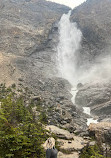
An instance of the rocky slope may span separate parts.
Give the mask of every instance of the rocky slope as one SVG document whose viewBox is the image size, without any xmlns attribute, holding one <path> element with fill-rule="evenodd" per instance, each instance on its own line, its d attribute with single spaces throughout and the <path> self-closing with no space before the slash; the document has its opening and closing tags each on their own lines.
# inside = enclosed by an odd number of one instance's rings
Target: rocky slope
<svg viewBox="0 0 111 158">
<path fill-rule="evenodd" d="M 54 133 L 57 137 L 58 139 L 57 140 L 59 148 L 58 157 L 59 158 L 79 158 L 80 153 L 83 148 L 89 143 L 90 139 L 91 138 L 87 138 L 87 139 L 77 136 L 74 134 L 69 132 L 69 131 L 62 129 L 59 128 L 55 126 L 46 126 L 46 129 L 52 133 Z M 45 144 L 44 142 L 44 146 L 45 148 Z"/>
<path fill-rule="evenodd" d="M 1 75 L 0 82 L 4 82 L 8 85 L 15 83 L 21 86 L 29 87 L 35 94 L 35 96 L 40 96 L 46 100 L 45 106 L 49 108 L 54 112 L 48 112 L 49 122 L 51 124 L 56 124 L 60 126 L 68 128 L 72 131 L 80 132 L 86 128 L 86 115 L 74 105 L 72 104 L 70 91 L 72 86 L 65 80 L 57 77 L 56 64 L 55 59 L 56 53 L 56 49 L 54 49 L 57 43 L 58 35 L 58 28 L 57 23 L 63 13 L 67 13 L 70 8 L 43 0 L 28 0 L 19 1 L 15 0 L 5 1 L 1 0 L 0 5 L 0 21 L 1 19 L 0 27 L 0 56 L 1 64 L 0 71 Z M 93 62 L 96 57 L 103 53 L 107 49 L 108 50 L 110 39 L 110 15 L 110 8 L 111 2 L 108 0 L 107 1 L 101 0 L 88 0 L 80 6 L 73 10 L 71 18 L 72 21 L 77 22 L 78 26 L 81 30 L 83 35 L 81 51 L 79 55 L 78 63 L 81 65 L 85 63 Z M 107 110 L 110 109 L 110 87 L 109 83 L 105 85 L 94 86 L 90 85 L 82 89 L 77 93 L 76 100 L 76 104 L 81 107 L 86 106 L 90 106 L 93 114 L 99 115 L 100 119 L 106 118 L 110 118 L 110 112 Z M 107 113 L 100 113 L 105 111 Z"/>
<path fill-rule="evenodd" d="M 59 19 L 63 13 L 67 13 L 69 9 L 69 8 L 55 3 L 47 2 L 44 0 L 25 0 L 21 1 L 13 0 L 7 1 L 9 0 L 1 0 L 0 3 L 0 52 L 11 53 L 19 55 L 27 55 L 31 54 L 36 51 L 44 48 L 47 43 L 49 39 L 48 38 L 49 32 L 51 31 L 52 25 L 55 21 Z"/>
<path fill-rule="evenodd" d="M 69 128 L 70 131 L 74 131 L 81 132 L 82 127 L 86 128 L 86 124 L 85 115 L 72 104 L 71 100 L 71 96 L 70 92 L 71 86 L 66 80 L 56 77 L 57 72 L 55 68 L 56 62 L 55 64 L 55 59 L 56 51 L 53 49 L 57 42 L 58 36 L 57 29 L 58 31 L 57 23 L 63 13 L 67 13 L 70 9 L 68 7 L 54 3 L 48 2 L 44 0 L 31 0 L 29 1 L 25 0 L 21 1 L 13 0 L 7 1 L 9 0 L 1 1 L 0 20 L 1 20 L 0 27 L 0 38 L 1 42 L 0 43 L 0 51 L 2 62 L 2 67 L 0 67 L 0 70 L 2 78 L 0 78 L 0 83 L 5 82 L 8 86 L 15 83 L 20 87 L 27 87 L 35 93 L 35 97 L 40 96 L 44 101 L 45 99 L 45 104 L 43 105 L 47 112 L 48 118 L 48 124 L 56 124 L 63 127 Z"/>
<path fill-rule="evenodd" d="M 0 66 L 0 72 L 2 77 L 0 78 L 0 82 L 4 82 L 9 85 L 13 83 L 14 82 L 18 83 L 19 81 L 23 81 L 27 79 L 31 83 L 33 79 L 35 76 L 37 81 L 41 78 L 48 78 L 50 73 L 49 70 L 51 70 L 50 67 L 53 67 L 53 63 L 51 55 L 53 55 L 51 47 L 49 51 L 39 51 L 45 49 L 43 48 L 47 49 L 52 46 L 49 44 L 52 38 L 51 33 L 57 29 L 55 25 L 56 21 L 58 21 L 62 15 L 63 13 L 67 13 L 69 9 L 68 7 L 54 3 L 45 1 L 46 0 L 25 0 L 21 1 L 13 0 L 7 1 L 9 0 L 1 0 L 0 3 L 0 60 L 0 64 L 3 66 Z M 36 53 L 35 57 L 30 55 Z M 33 78 L 29 78 L 31 75 Z M 32 85 L 36 84 L 33 82 Z M 52 31 L 52 27 L 53 25 L 53 29 Z"/>
<path fill-rule="evenodd" d="M 111 119 L 111 103 L 110 105 L 111 101 L 111 85 L 108 83 L 99 83 L 95 84 L 87 84 L 82 87 L 78 92 L 75 99 L 76 101 L 76 103 L 80 108 L 85 107 L 90 107 L 91 111 L 91 114 L 95 116 L 98 116 L 98 120 L 100 121 L 104 120 L 105 121 L 109 121 L 110 123 Z"/>
<path fill-rule="evenodd" d="M 16 0 L 0 0 L 0 72 L 1 76 L 0 79 L 0 83 L 4 82 L 8 85 L 15 83 L 21 88 L 24 87 L 28 87 L 35 95 L 33 99 L 35 104 L 42 100 L 45 102 L 41 105 L 46 112 L 48 120 L 48 124 L 52 125 L 56 125 L 60 127 L 68 129 L 71 132 L 75 132 L 76 134 L 87 135 L 86 128 L 86 120 L 88 115 L 83 114 L 82 106 L 87 106 L 91 108 L 92 114 L 99 117 L 99 121 L 111 121 L 111 103 L 111 85 L 109 80 L 105 83 L 97 83 L 99 84 L 91 83 L 85 84 L 82 86 L 80 86 L 78 92 L 76 96 L 76 105 L 72 105 L 71 99 L 72 95 L 70 94 L 71 86 L 68 81 L 61 78 L 57 77 L 56 62 L 56 50 L 55 48 L 58 41 L 58 28 L 57 24 L 59 20 L 63 13 L 67 13 L 70 8 L 43 0 L 24 0 L 20 1 Z M 81 50 L 78 56 L 78 65 L 83 67 L 91 64 L 95 62 L 98 56 L 108 54 L 110 46 L 110 35 L 111 31 L 110 22 L 111 19 L 110 14 L 111 10 L 110 8 L 111 4 L 110 0 L 88 0 L 80 6 L 73 10 L 71 18 L 72 22 L 77 22 L 78 27 L 81 29 L 83 36 L 81 44 Z M 34 112 L 37 113 L 35 106 L 34 108 Z M 81 108 L 79 110 L 77 106 Z"/>
<path fill-rule="evenodd" d="M 51 32 L 52 26 L 57 21 L 58 21 L 63 13 L 67 13 L 69 9 L 68 7 L 61 5 L 55 3 L 47 2 L 44 0 L 25 0 L 21 1 L 13 0 L 0 0 L 0 59 L 2 66 L 0 66 L 0 73 L 1 75 L 0 82 L 4 82 L 8 85 L 12 84 L 13 82 L 18 83 L 18 78 L 20 78 L 22 72 L 26 71 L 26 63 L 29 63 L 27 67 L 32 64 L 28 62 L 29 58 L 25 58 L 24 56 L 28 56 L 33 53 L 45 48 L 48 47 L 47 44 L 50 40 L 49 33 Z M 33 63 L 32 58 L 30 61 Z"/>
<path fill-rule="evenodd" d="M 110 35 L 111 31 L 111 22 L 110 24 L 111 19 L 110 15 L 111 11 L 110 6 L 111 8 L 111 1 L 109 0 L 88 0 L 82 4 L 78 7 L 73 10 L 71 17 L 71 21 L 76 22 L 78 26 L 82 32 L 83 36 L 81 43 L 81 50 L 78 56 L 78 66 L 80 66 L 82 70 L 87 72 L 84 77 L 87 81 L 84 83 L 86 83 L 79 91 L 76 96 L 76 104 L 80 107 L 86 107 L 86 106 L 91 108 L 91 114 L 99 116 L 100 120 L 105 119 L 106 121 L 110 121 L 111 116 L 110 115 L 110 111 L 111 107 L 110 103 L 111 93 L 111 87 L 110 82 L 111 78 L 110 71 L 110 45 L 111 39 Z M 87 75 L 89 78 L 87 80 Z M 103 61 L 106 60 L 106 62 Z"/>
<path fill-rule="evenodd" d="M 72 21 L 77 23 L 78 25 L 78 26 L 82 32 L 83 36 L 82 44 L 82 48 L 80 56 L 80 60 L 82 58 L 81 62 L 83 61 L 84 64 L 84 61 L 88 63 L 90 62 L 94 62 L 94 58 L 95 59 L 101 54 L 105 55 L 106 54 L 110 52 L 111 36 L 110 38 L 111 30 L 111 25 L 110 20 L 111 22 L 111 15 L 110 17 L 111 11 L 111 1 L 109 0 L 88 0 L 82 4 L 78 7 L 73 10 L 71 18 Z"/>
</svg>

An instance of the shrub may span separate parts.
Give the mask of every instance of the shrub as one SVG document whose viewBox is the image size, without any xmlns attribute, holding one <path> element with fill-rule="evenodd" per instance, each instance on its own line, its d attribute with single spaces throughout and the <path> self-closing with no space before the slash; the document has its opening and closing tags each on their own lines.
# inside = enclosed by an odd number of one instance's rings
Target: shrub
<svg viewBox="0 0 111 158">
<path fill-rule="evenodd" d="M 102 154 L 100 149 L 98 145 L 93 145 L 95 146 L 87 146 L 83 149 L 81 153 L 80 158 L 104 158 L 104 156 Z"/>
<path fill-rule="evenodd" d="M 2 85 L 0 96 L 1 107 L 0 112 L 0 158 L 29 158 L 43 158 L 45 157 L 45 153 L 44 150 L 41 145 L 47 138 L 47 136 L 46 132 L 41 123 L 42 121 L 43 123 L 46 119 L 45 113 L 40 114 L 40 118 L 37 122 L 37 120 L 33 118 L 35 118 L 30 105 L 27 108 L 25 105 L 25 101 L 24 96 L 19 96 L 19 97 L 14 93 L 13 92 L 6 89 L 4 85 Z"/>
</svg>

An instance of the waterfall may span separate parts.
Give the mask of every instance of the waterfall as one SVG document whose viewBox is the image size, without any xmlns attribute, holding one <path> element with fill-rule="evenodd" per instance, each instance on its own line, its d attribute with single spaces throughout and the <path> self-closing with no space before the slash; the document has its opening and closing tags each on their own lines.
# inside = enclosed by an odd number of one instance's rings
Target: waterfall
<svg viewBox="0 0 111 158">
<path fill-rule="evenodd" d="M 73 86 L 77 84 L 77 70 L 76 66 L 77 60 L 77 53 L 80 47 L 80 45 L 82 34 L 80 30 L 77 27 L 76 23 L 71 23 L 70 20 L 71 11 L 67 14 L 63 14 L 59 23 L 59 43 L 57 49 L 58 55 L 57 59 L 58 63 L 57 62 L 59 72 L 59 76 L 68 80 L 72 85 Z"/>
<path fill-rule="evenodd" d="M 88 117 L 87 122 L 88 127 L 90 124 L 91 123 L 98 123 L 98 120 L 91 118 L 89 118 Z M 90 112 L 90 110 L 91 112 L 90 107 L 83 107 L 84 112 L 83 110 L 83 112 L 86 114 L 91 115 Z"/>
<path fill-rule="evenodd" d="M 59 23 L 59 43 L 57 49 L 57 64 L 59 75 L 59 77 L 61 77 L 69 81 L 71 84 L 73 88 L 71 90 L 71 94 L 73 95 L 72 99 L 71 99 L 74 104 L 75 101 L 75 96 L 77 92 L 77 89 L 75 88 L 78 82 L 78 77 L 77 58 L 77 54 L 80 48 L 80 46 L 82 35 L 81 31 L 78 29 L 76 23 L 71 23 L 70 20 L 71 11 L 67 14 L 63 14 Z M 88 120 L 87 118 L 87 124 L 88 126 L 91 122 L 96 123 L 97 123 L 97 120 L 93 120 L 93 118 L 89 118 Z M 88 108 L 84 107 L 84 113 L 90 115 L 90 108 Z"/>
<path fill-rule="evenodd" d="M 90 108 L 88 107 L 83 107 L 84 112 L 83 110 L 83 112 L 89 115 L 90 115 Z"/>
</svg>

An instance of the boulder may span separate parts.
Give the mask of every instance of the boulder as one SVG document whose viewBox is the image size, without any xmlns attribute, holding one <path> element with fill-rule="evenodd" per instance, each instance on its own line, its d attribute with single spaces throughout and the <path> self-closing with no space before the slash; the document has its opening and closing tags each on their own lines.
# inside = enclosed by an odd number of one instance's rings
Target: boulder
<svg viewBox="0 0 111 158">
<path fill-rule="evenodd" d="M 96 139 L 100 144 L 104 143 L 111 144 L 111 123 L 109 122 L 99 122 L 101 123 L 94 124 L 90 124 L 89 127 L 89 132 L 90 136 L 94 136 Z"/>
<path fill-rule="evenodd" d="M 70 154 L 65 154 L 61 152 L 58 153 L 58 158 L 79 158 L 79 156 L 78 152 L 74 152 Z"/>
<path fill-rule="evenodd" d="M 86 147 L 87 141 L 82 138 L 83 137 L 74 136 L 73 138 L 75 139 L 70 141 L 68 140 L 59 139 L 57 140 L 60 145 L 60 150 L 63 151 L 61 150 L 65 151 L 63 150 L 70 152 L 77 151 L 81 151 L 84 147 L 85 145 Z"/>
<path fill-rule="evenodd" d="M 90 124 L 89 128 L 89 132 L 90 136 L 91 136 L 95 137 L 96 141 L 100 148 L 105 158 L 106 157 L 111 157 L 111 122 L 101 122 L 97 124 Z"/>
<path fill-rule="evenodd" d="M 46 130 L 48 130 L 53 133 L 55 134 L 60 138 L 64 139 L 69 140 L 73 139 L 73 133 L 72 135 L 69 131 L 62 129 L 61 129 L 53 125 L 48 125 L 47 127 L 46 125 Z"/>
</svg>

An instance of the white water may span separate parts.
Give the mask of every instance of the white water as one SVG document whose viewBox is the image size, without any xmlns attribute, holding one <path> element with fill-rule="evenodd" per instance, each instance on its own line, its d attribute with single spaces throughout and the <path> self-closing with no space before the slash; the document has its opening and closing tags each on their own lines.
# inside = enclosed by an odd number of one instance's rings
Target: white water
<svg viewBox="0 0 111 158">
<path fill-rule="evenodd" d="M 59 23 L 59 44 L 57 48 L 58 54 L 58 58 L 57 56 L 58 61 L 57 65 L 58 63 L 59 76 L 64 78 L 68 80 L 72 85 L 75 85 L 77 81 L 77 77 L 76 76 L 77 72 L 76 65 L 76 56 L 78 49 L 79 51 L 82 34 L 81 31 L 78 29 L 77 28 L 76 23 L 72 23 L 70 22 L 70 18 L 71 10 L 68 14 L 64 14 L 61 19 Z"/>
<path fill-rule="evenodd" d="M 98 121 L 97 120 L 92 118 L 88 118 L 87 120 L 87 124 L 89 127 L 90 123 L 98 123 Z M 90 111 L 90 107 L 83 107 L 83 108 L 84 111 L 82 111 L 86 114 L 91 115 Z"/>
<path fill-rule="evenodd" d="M 92 119 L 94 118 L 90 118 L 88 119 L 87 120 L 87 126 L 88 126 L 92 123 L 93 123 L 97 124 L 98 122 L 99 121 Z"/>
<path fill-rule="evenodd" d="M 67 13 L 69 14 L 64 14 L 61 19 L 59 23 L 59 44 L 57 48 L 58 53 L 57 60 L 58 69 L 59 73 L 59 76 L 67 80 L 72 84 L 73 88 L 71 89 L 71 93 L 73 96 L 71 100 L 72 100 L 73 104 L 75 103 L 75 97 L 78 90 L 75 88 L 78 82 L 78 74 L 77 76 L 78 71 L 76 65 L 77 59 L 76 61 L 78 51 L 79 51 L 81 40 L 82 35 L 81 31 L 77 28 L 76 23 L 71 23 L 70 20 L 70 16 L 71 12 Z M 94 118 L 90 118 L 88 119 L 87 120 L 87 125 L 89 125 L 91 123 L 97 123 L 97 120 L 92 119 Z M 84 107 L 84 113 L 90 115 L 90 108 L 86 107 Z"/>
<path fill-rule="evenodd" d="M 79 91 L 75 88 L 72 88 L 70 93 L 74 96 L 71 98 L 71 100 L 73 104 L 75 103 L 75 99 L 76 93 Z"/>
<path fill-rule="evenodd" d="M 90 108 L 88 107 L 83 107 L 84 112 L 83 110 L 83 112 L 89 115 L 90 115 Z"/>
</svg>

